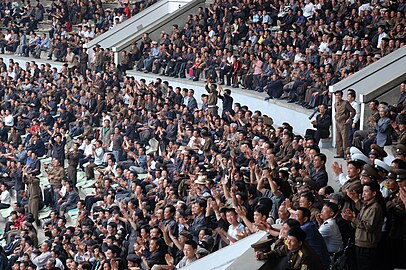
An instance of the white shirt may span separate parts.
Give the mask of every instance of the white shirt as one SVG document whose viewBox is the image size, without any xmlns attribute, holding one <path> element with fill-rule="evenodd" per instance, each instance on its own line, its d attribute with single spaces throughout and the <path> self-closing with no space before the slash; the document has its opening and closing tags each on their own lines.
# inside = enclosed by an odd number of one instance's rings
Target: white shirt
<svg viewBox="0 0 406 270">
<path fill-rule="evenodd" d="M 358 102 L 354 100 L 354 101 L 350 103 L 352 107 L 353 107 L 356 112 L 356 113 L 353 119 L 353 123 L 358 123 L 360 118 L 360 104 L 358 104 Z"/>
<path fill-rule="evenodd" d="M 335 181 L 337 184 L 339 188 L 343 186 L 349 179 L 348 176 L 347 177 L 344 173 L 340 173 L 339 175 L 335 177 Z"/>
<path fill-rule="evenodd" d="M 386 184 L 387 180 L 385 180 L 381 182 L 380 185 L 380 190 L 382 194 L 383 198 L 388 198 L 390 193 L 389 189 L 385 187 L 385 182 Z"/>
<path fill-rule="evenodd" d="M 12 35 L 10 34 L 6 34 L 4 37 L 4 38 L 6 42 L 11 40 Z"/>
<path fill-rule="evenodd" d="M 8 190 L 4 190 L 1 194 L 0 197 L 0 201 L 2 204 L 6 204 L 11 205 L 11 199 L 10 194 Z"/>
<path fill-rule="evenodd" d="M 5 116 L 4 117 L 4 122 L 5 126 L 11 127 L 14 126 L 14 119 L 12 115 L 10 114 Z"/>
<path fill-rule="evenodd" d="M 102 147 L 100 147 L 95 149 L 94 162 L 97 165 L 101 165 L 103 162 L 103 156 L 104 152 Z"/>
<path fill-rule="evenodd" d="M 310 2 L 306 4 L 303 9 L 303 16 L 307 18 L 312 16 L 314 11 L 314 7 L 313 3 Z"/>
<path fill-rule="evenodd" d="M 87 145 L 85 142 L 84 142 L 80 148 L 78 148 L 84 151 L 84 155 L 87 156 L 92 156 L 93 153 L 92 149 L 92 145 L 91 143 Z"/>
<path fill-rule="evenodd" d="M 33 264 L 37 266 L 37 269 L 41 269 L 46 267 L 47 261 L 48 263 L 49 258 L 51 258 L 51 254 L 50 251 L 44 252 L 37 256 L 36 255 L 32 253 L 31 256 L 31 260 Z"/>
<path fill-rule="evenodd" d="M 379 49 L 380 49 L 382 40 L 383 38 L 387 38 L 388 36 L 387 34 L 383 32 L 384 33 L 379 34 L 378 38 L 377 47 Z"/>
<path fill-rule="evenodd" d="M 233 225 L 230 225 L 227 232 L 229 236 L 230 237 L 236 240 L 238 240 L 237 235 L 239 233 L 238 230 L 241 231 L 245 229 L 244 225 L 240 223 L 234 228 Z M 232 244 L 231 241 L 230 244 Z"/>
<path fill-rule="evenodd" d="M 327 246 L 328 252 L 332 253 L 333 252 L 337 252 L 341 250 L 343 246 L 342 237 L 338 226 L 335 220 L 336 219 L 330 218 L 320 225 L 319 231 L 325 241 Z"/>
</svg>

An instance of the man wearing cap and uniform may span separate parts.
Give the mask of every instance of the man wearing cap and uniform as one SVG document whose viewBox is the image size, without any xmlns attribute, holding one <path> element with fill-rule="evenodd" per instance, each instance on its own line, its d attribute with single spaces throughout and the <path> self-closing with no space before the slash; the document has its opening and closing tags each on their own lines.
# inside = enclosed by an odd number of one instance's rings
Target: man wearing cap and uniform
<svg viewBox="0 0 406 270">
<path fill-rule="evenodd" d="M 360 180 L 361 180 L 361 184 L 364 184 L 370 181 L 376 181 L 379 177 L 378 172 L 373 166 L 369 164 L 365 164 L 363 167 L 363 171 L 362 169 Z"/>
<path fill-rule="evenodd" d="M 378 171 L 378 176 L 379 174 L 378 181 L 379 185 L 380 183 L 380 190 L 382 194 L 383 198 L 385 198 L 389 197 L 389 191 L 387 187 L 386 189 L 386 179 L 389 172 L 390 166 L 388 165 L 384 162 L 380 160 L 376 159 L 374 161 L 374 166 Z"/>
<path fill-rule="evenodd" d="M 385 200 L 387 217 L 386 222 L 386 228 L 388 231 L 388 236 L 385 248 L 388 252 L 386 253 L 388 260 L 390 269 L 397 268 L 403 269 L 406 268 L 406 260 L 403 258 L 406 253 L 406 211 L 404 202 L 402 202 L 400 194 L 400 183 L 405 187 L 406 170 L 402 169 L 391 169 L 387 177 L 386 187 L 391 191 L 389 197 Z"/>
<path fill-rule="evenodd" d="M 349 136 L 348 125 L 354 117 L 356 113 L 355 109 L 351 105 L 347 100 L 342 99 L 343 95 L 343 91 L 339 90 L 334 93 L 335 97 L 335 110 L 336 132 L 336 144 L 337 154 L 335 158 L 344 158 L 344 152 L 347 148 L 349 144 Z"/>
<path fill-rule="evenodd" d="M 369 153 L 369 156 L 371 164 L 374 164 L 375 159 L 382 160 L 383 160 L 383 158 L 387 157 L 387 153 L 385 152 L 383 148 L 382 148 L 376 144 L 372 144 L 371 147 L 371 149 Z"/>
<path fill-rule="evenodd" d="M 402 144 L 397 144 L 395 150 L 395 157 L 398 159 L 402 159 L 400 160 L 406 161 L 406 145 Z"/>
<path fill-rule="evenodd" d="M 398 139 L 398 143 L 401 144 L 406 145 L 406 114 L 399 114 L 396 119 L 397 127 L 395 127 L 395 131 L 397 135 Z"/>
<path fill-rule="evenodd" d="M 210 114 L 213 116 L 217 116 L 218 114 L 218 109 L 217 105 L 218 97 L 217 85 L 210 82 L 210 77 L 205 87 L 206 91 L 209 93 L 207 101 L 208 109 L 209 114 Z"/>
<path fill-rule="evenodd" d="M 286 269 L 311 269 L 313 270 L 324 269 L 323 265 L 320 259 L 313 250 L 303 245 L 305 241 L 306 237 L 306 233 L 300 228 L 292 228 L 288 233 L 287 244 L 289 252 L 288 253 L 288 264 Z"/>
</svg>

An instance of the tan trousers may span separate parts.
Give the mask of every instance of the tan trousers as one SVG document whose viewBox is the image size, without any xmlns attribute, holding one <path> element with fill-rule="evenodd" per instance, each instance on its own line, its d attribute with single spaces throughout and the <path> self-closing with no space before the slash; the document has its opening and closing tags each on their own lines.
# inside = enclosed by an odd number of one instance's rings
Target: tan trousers
<svg viewBox="0 0 406 270">
<path fill-rule="evenodd" d="M 339 123 L 336 121 L 336 152 L 338 156 L 343 157 L 344 157 L 344 151 L 348 148 L 349 144 L 348 146 L 349 135 L 348 124 L 343 123 Z"/>
</svg>

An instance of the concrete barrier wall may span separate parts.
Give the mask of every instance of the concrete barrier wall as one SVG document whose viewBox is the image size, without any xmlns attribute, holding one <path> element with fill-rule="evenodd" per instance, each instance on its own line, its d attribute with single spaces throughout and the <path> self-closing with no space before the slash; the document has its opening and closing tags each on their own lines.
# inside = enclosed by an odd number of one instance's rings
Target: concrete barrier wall
<svg viewBox="0 0 406 270">
<path fill-rule="evenodd" d="M 124 39 L 126 39 L 132 35 L 137 32 L 144 32 L 143 29 L 148 26 L 152 23 L 164 17 L 180 8 L 188 3 L 192 0 L 161 0 L 154 4 L 127 20 L 105 33 L 97 37 L 85 45 L 86 48 L 91 49 L 97 44 L 99 44 L 105 48 L 111 48 Z"/>
<path fill-rule="evenodd" d="M 116 43 L 111 47 L 115 55 L 115 62 L 118 63 L 121 57 L 120 52 L 129 48 L 132 42 L 136 42 L 140 41 L 142 37 L 145 32 L 149 33 L 152 40 L 159 40 L 161 31 L 165 31 L 167 33 L 171 33 L 172 31 L 173 24 L 177 24 L 181 27 L 183 27 L 187 20 L 187 15 L 192 14 L 197 14 L 199 7 L 205 7 L 205 0 L 193 0 L 174 11 L 163 16 L 156 17 L 160 19 L 151 20 L 142 30 L 130 33 L 124 38 L 117 39 Z"/>
</svg>

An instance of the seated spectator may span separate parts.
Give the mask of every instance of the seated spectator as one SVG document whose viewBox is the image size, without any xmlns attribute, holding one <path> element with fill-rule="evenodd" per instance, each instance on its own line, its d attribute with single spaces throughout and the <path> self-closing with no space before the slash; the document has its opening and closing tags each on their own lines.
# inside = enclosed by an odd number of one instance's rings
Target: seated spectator
<svg viewBox="0 0 406 270">
<path fill-rule="evenodd" d="M 66 192 L 64 196 L 60 199 L 58 201 L 59 215 L 63 217 L 65 213 L 70 210 L 76 208 L 77 202 L 78 202 L 80 198 L 78 193 L 74 190 L 71 183 L 70 182 L 66 182 L 65 184 Z"/>
<path fill-rule="evenodd" d="M 341 233 L 337 224 L 334 218 L 338 212 L 338 205 L 331 203 L 326 203 L 323 208 L 320 214 L 317 218 L 317 220 L 319 227 L 319 231 L 326 243 L 328 251 L 331 254 L 341 251 L 343 247 L 343 243 Z"/>
</svg>

